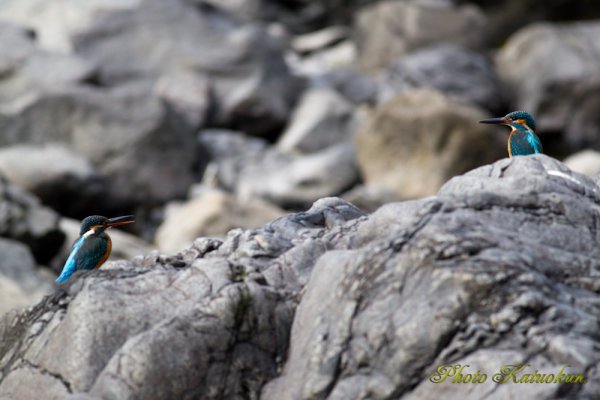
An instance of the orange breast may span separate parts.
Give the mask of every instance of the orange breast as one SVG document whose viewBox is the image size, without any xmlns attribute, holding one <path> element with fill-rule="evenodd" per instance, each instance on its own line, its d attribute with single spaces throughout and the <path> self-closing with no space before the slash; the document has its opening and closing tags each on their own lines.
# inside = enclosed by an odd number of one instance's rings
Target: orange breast
<svg viewBox="0 0 600 400">
<path fill-rule="evenodd" d="M 107 237 L 107 246 L 106 251 L 104 255 L 96 265 L 94 268 L 94 269 L 98 269 L 100 266 L 104 264 L 109 257 L 112 249 L 112 242 L 110 238 L 111 237 Z"/>
</svg>

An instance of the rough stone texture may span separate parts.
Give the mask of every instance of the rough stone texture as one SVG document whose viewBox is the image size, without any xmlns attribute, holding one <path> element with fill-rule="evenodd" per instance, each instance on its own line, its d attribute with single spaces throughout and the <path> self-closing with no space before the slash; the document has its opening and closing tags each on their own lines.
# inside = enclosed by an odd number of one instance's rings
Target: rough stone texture
<svg viewBox="0 0 600 400">
<path fill-rule="evenodd" d="M 0 176 L 0 237 L 10 238 L 26 244 L 39 263 L 46 263 L 57 253 L 64 240 L 64 236 L 58 227 L 58 215 L 50 209 L 41 205 L 39 200 L 19 187 L 9 183 Z"/>
<path fill-rule="evenodd" d="M 81 274 L 30 311 L 2 318 L 0 327 L 0 396 L 31 393 L 51 399 L 77 392 L 71 399 L 193 398 L 334 399 L 464 398 L 467 389 L 469 398 L 593 398 L 600 388 L 595 370 L 600 366 L 598 281 L 600 188 L 587 177 L 569 171 L 562 163 L 542 155 L 505 159 L 450 180 L 435 197 L 387 205 L 368 216 L 340 199 L 321 199 L 308 211 L 283 217 L 257 230 L 233 230 L 223 242 L 200 237 L 193 246 L 172 257 L 151 255 L 128 262 L 109 263 L 105 269 Z M 466 387 L 444 382 L 435 385 L 428 379 L 441 364 L 468 364 L 492 373 L 505 364 L 528 364 L 544 373 L 556 373 L 568 363 L 568 372 L 585 374 L 587 384 L 521 385 L 488 383 Z"/>
<path fill-rule="evenodd" d="M 41 146 L 18 145 L 0 148 L 0 173 L 9 181 L 20 186 L 38 197 L 47 205 L 62 212 L 76 213 L 82 209 L 82 203 L 87 203 L 104 194 L 105 184 L 102 177 L 88 160 L 64 145 L 53 144 Z"/>
<path fill-rule="evenodd" d="M 537 124 L 541 130 L 554 131 L 565 131 L 565 139 L 572 148 L 581 149 L 587 146 L 600 146 L 600 121 L 597 110 L 600 104 L 600 41 L 597 40 L 600 35 L 600 23 L 596 22 L 563 25 L 538 24 L 525 28 L 512 36 L 498 54 L 497 61 L 499 75 L 509 85 L 513 107 L 527 110 L 535 115 Z"/>
<path fill-rule="evenodd" d="M 263 200 L 255 198 L 238 198 L 233 194 L 217 190 L 206 190 L 195 197 L 182 204 L 174 206 L 173 210 L 167 212 L 166 218 L 157 231 L 155 241 L 160 251 L 167 253 L 173 253 L 179 251 L 191 245 L 195 238 L 202 236 L 217 237 L 225 236 L 227 232 L 235 228 L 242 228 L 246 229 L 259 227 L 272 220 L 282 216 L 284 212 L 277 207 Z"/>
<path fill-rule="evenodd" d="M 503 104 L 500 84 L 493 67 L 486 57 L 478 53 L 453 44 L 445 45 L 437 45 L 413 52 L 393 62 L 390 67 L 382 75 L 379 80 L 379 102 L 386 101 L 399 94 L 408 90 L 421 87 L 428 87 L 436 89 L 446 94 L 477 105 L 498 114 L 502 108 Z"/>
<path fill-rule="evenodd" d="M 506 155 L 506 145 L 499 134 L 476 122 L 486 116 L 479 109 L 447 97 L 436 91 L 428 89 L 416 89 L 394 98 L 378 107 L 373 114 L 370 121 L 356 136 L 356 147 L 359 164 L 365 182 L 392 190 L 404 199 L 430 195 L 434 193 L 450 178 L 477 166 Z"/>
<path fill-rule="evenodd" d="M 367 7 L 358 14 L 355 26 L 356 32 L 356 42 L 358 46 L 360 64 L 366 69 L 372 71 L 387 67 L 392 60 L 418 48 L 427 46 L 435 42 L 450 42 L 472 48 L 480 47 L 483 43 L 486 20 L 485 16 L 476 6 L 468 4 L 457 7 L 448 2 L 434 5 L 425 1 L 410 0 L 408 1 L 383 1 L 371 6 Z"/>
<path fill-rule="evenodd" d="M 366 212 L 370 213 L 375 211 L 384 204 L 396 202 L 402 200 L 398 194 L 391 190 L 373 185 L 365 185 L 361 184 L 342 194 L 340 197 Z"/>
<path fill-rule="evenodd" d="M 280 138 L 277 147 L 283 151 L 294 151 L 302 153 L 312 153 L 338 143 L 350 141 L 353 128 L 355 129 L 355 124 L 352 118 L 354 106 L 334 90 L 325 88 L 317 88 L 305 92 L 299 101 L 299 103 L 292 116 L 288 126 Z"/>
<path fill-rule="evenodd" d="M 564 161 L 565 165 L 575 172 L 581 173 L 590 176 L 592 176 L 600 173 L 600 152 L 593 150 L 586 150 L 574 154 L 568 157 Z"/>
</svg>

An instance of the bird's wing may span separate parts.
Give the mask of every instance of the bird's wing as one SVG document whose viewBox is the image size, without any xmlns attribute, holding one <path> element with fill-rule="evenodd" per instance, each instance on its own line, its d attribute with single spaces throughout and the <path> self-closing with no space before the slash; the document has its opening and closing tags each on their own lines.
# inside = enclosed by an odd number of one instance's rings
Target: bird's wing
<svg viewBox="0 0 600 400">
<path fill-rule="evenodd" d="M 64 266 L 60 276 L 56 280 L 56 282 L 64 282 L 68 280 L 75 271 L 82 270 L 92 270 L 106 254 L 106 244 L 104 240 L 96 237 L 82 237 L 74 243 L 71 253 Z"/>
</svg>

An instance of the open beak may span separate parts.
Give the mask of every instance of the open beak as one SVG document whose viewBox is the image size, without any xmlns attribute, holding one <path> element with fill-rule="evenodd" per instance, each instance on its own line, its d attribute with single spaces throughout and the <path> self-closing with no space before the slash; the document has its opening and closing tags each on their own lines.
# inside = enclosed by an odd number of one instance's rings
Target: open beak
<svg viewBox="0 0 600 400">
<path fill-rule="evenodd" d="M 134 217 L 133 215 L 127 215 L 129 216 L 124 216 L 112 218 L 108 219 L 105 223 L 105 226 L 110 227 L 114 227 L 129 224 L 135 222 Z"/>
<path fill-rule="evenodd" d="M 486 124 L 508 124 L 510 120 L 508 118 L 502 117 L 497 118 L 486 119 L 479 121 L 479 123 Z"/>
</svg>

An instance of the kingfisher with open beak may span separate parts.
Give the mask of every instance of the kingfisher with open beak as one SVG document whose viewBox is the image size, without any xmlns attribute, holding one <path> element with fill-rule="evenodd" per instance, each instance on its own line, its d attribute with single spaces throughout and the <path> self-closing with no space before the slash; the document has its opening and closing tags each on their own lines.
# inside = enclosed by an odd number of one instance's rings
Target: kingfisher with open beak
<svg viewBox="0 0 600 400">
<path fill-rule="evenodd" d="M 107 260 L 111 252 L 112 246 L 112 242 L 109 236 L 105 231 L 109 228 L 129 224 L 135 222 L 133 216 L 123 216 L 109 219 L 103 216 L 93 215 L 95 216 L 89 216 L 82 220 L 79 239 L 73 245 L 71 252 L 64 266 L 60 275 L 55 282 L 67 282 L 75 271 L 84 270 L 90 270 L 98 268 Z"/>
<path fill-rule="evenodd" d="M 480 123 L 489 124 L 500 124 L 509 126 L 511 130 L 508 140 L 508 152 L 510 157 L 517 155 L 526 155 L 544 153 L 541 142 L 537 135 L 534 133 L 536 126 L 534 119 L 530 114 L 524 111 L 514 111 L 501 118 L 496 118 L 481 120 Z"/>
</svg>

